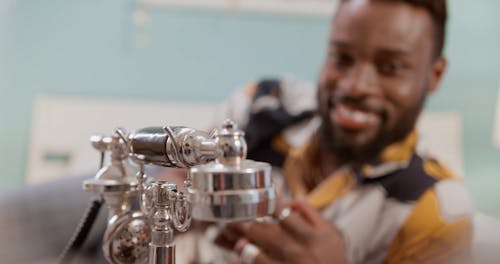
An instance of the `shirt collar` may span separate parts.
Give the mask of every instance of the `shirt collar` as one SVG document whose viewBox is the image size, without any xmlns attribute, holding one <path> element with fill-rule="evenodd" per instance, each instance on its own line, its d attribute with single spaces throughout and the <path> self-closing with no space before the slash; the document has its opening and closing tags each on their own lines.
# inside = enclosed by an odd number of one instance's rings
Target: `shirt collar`
<svg viewBox="0 0 500 264">
<path fill-rule="evenodd" d="M 418 136 L 414 130 L 405 139 L 387 146 L 381 153 L 376 162 L 369 164 L 363 164 L 357 171 L 351 166 L 343 166 L 334 171 L 331 175 L 321 175 L 318 152 L 319 144 L 318 137 L 314 137 L 305 145 L 297 149 L 293 149 L 289 156 L 285 165 L 285 177 L 289 189 L 292 195 L 304 195 L 308 193 L 309 202 L 317 208 L 322 208 L 330 203 L 331 201 L 340 196 L 358 183 L 369 182 L 366 180 L 378 179 L 398 170 L 407 168 L 414 154 Z"/>
<path fill-rule="evenodd" d="M 360 177 L 365 178 L 376 178 L 381 177 L 398 170 L 406 168 L 409 164 L 413 155 L 414 155 L 418 136 L 416 131 L 412 131 L 406 138 L 401 141 L 392 144 L 386 147 L 381 153 L 379 157 L 376 162 L 362 165 L 359 171 Z"/>
</svg>

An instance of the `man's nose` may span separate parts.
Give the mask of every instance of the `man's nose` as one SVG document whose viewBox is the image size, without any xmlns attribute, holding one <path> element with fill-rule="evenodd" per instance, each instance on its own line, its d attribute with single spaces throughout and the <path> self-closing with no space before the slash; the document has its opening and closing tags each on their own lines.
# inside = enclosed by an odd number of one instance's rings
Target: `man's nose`
<svg viewBox="0 0 500 264">
<path fill-rule="evenodd" d="M 346 78 L 340 81 L 339 85 L 343 91 L 347 94 L 352 97 L 361 97 L 371 95 L 376 95 L 380 93 L 380 88 L 378 82 L 378 78 L 376 68 L 369 64 L 360 64 L 352 69 L 345 77 Z"/>
</svg>

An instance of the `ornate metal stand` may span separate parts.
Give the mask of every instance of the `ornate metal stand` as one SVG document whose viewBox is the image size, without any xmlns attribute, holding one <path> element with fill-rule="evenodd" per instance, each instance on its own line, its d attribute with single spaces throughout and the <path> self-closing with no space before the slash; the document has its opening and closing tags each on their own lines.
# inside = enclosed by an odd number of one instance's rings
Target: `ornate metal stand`
<svg viewBox="0 0 500 264">
<path fill-rule="evenodd" d="M 103 239 L 103 250 L 109 263 L 175 263 L 174 229 L 183 232 L 189 229 L 191 218 L 210 221 L 223 222 L 253 219 L 271 214 L 275 208 L 275 191 L 271 180 L 269 164 L 246 160 L 246 145 L 243 132 L 239 130 L 233 122 L 227 120 L 221 127 L 210 134 L 192 128 L 167 126 L 162 128 L 147 128 L 128 134 L 118 128 L 112 136 L 92 136 L 91 141 L 94 148 L 101 152 L 101 168 L 94 179 L 86 180 L 82 186 L 86 190 L 100 194 L 109 208 L 108 226 Z M 163 181 L 147 182 L 148 178 L 144 171 L 144 164 L 150 164 L 167 167 L 191 168 L 189 174 L 185 182 L 187 193 L 180 192 L 175 184 Z M 104 167 L 105 153 L 110 153 L 110 162 Z M 132 167 L 130 160 L 138 166 Z"/>
</svg>

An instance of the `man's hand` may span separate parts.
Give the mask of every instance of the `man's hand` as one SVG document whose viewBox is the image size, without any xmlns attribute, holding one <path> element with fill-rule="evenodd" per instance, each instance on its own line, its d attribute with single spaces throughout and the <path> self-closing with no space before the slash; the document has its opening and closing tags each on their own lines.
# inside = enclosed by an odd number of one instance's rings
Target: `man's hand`
<svg viewBox="0 0 500 264">
<path fill-rule="evenodd" d="M 256 221 L 244 224 L 232 224 L 228 226 L 230 232 L 216 241 L 227 248 L 229 248 L 234 245 L 232 249 L 241 254 L 244 248 L 250 243 L 254 245 L 260 250 L 253 262 L 258 264 L 275 263 L 347 263 L 344 246 L 339 232 L 335 226 L 322 219 L 318 212 L 313 209 L 303 200 L 292 202 L 289 206 L 292 210 L 290 214 L 279 222 L 261 221 Z M 235 244 L 230 242 L 238 240 Z"/>
</svg>

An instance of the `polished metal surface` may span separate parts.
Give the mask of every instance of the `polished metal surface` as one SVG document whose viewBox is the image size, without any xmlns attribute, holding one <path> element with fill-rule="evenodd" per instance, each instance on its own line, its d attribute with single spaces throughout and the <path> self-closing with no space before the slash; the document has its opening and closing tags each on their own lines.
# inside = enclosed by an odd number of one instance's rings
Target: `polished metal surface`
<svg viewBox="0 0 500 264">
<path fill-rule="evenodd" d="M 191 221 L 191 214 L 189 205 L 185 200 L 184 194 L 177 191 L 177 185 L 163 181 L 152 182 L 145 190 L 146 197 L 149 201 L 151 210 L 149 213 L 152 225 L 152 236 L 150 246 L 149 263 L 175 263 L 174 228 L 179 231 L 184 232 L 189 228 Z"/>
<path fill-rule="evenodd" d="M 218 155 L 218 151 L 215 142 L 208 133 L 190 128 L 177 126 L 166 126 L 162 128 L 156 127 L 144 128 L 134 133 L 129 136 L 131 153 L 140 157 L 144 162 L 167 167 L 175 167 L 186 168 L 191 166 L 205 163 L 215 159 Z"/>
<path fill-rule="evenodd" d="M 134 190 L 136 186 L 136 183 L 134 182 L 127 183 L 121 182 L 115 180 L 95 179 L 89 179 L 83 183 L 83 189 L 87 191 L 98 193 L 119 192 Z"/>
<path fill-rule="evenodd" d="M 137 193 L 138 182 L 135 176 L 138 170 L 130 162 L 128 158 L 128 144 L 122 130 L 117 129 L 113 135 L 109 137 L 99 135 L 91 137 L 92 146 L 101 153 L 100 169 L 94 178 L 84 181 L 83 188 L 87 191 L 97 193 L 103 197 L 108 208 L 108 225 L 103 238 L 103 249 L 106 259 L 111 263 L 146 263 L 148 255 L 148 246 L 151 239 L 151 230 L 148 217 L 141 212 L 131 210 L 132 206 L 138 199 Z M 109 152 L 110 161 L 104 166 L 105 152 Z"/>
<path fill-rule="evenodd" d="M 271 166 L 265 163 L 246 160 L 246 143 L 244 139 L 244 134 L 232 121 L 227 121 L 214 133 L 216 144 L 224 153 L 212 162 L 192 167 L 189 173 L 188 180 L 190 184 L 188 188 L 189 195 L 188 199 L 192 205 L 192 217 L 200 220 L 221 222 L 251 220 L 274 213 L 276 196 L 271 177 Z"/>
<path fill-rule="evenodd" d="M 266 163 L 243 160 L 237 165 L 228 165 L 217 162 L 213 162 L 206 164 L 197 166 L 192 168 L 189 173 L 189 178 L 191 181 L 191 189 L 204 192 L 211 192 L 227 190 L 256 189 L 272 187 L 271 171 L 271 167 Z"/>
<path fill-rule="evenodd" d="M 103 249 L 106 259 L 111 263 L 127 264 L 130 263 L 146 263 L 149 254 L 148 247 L 151 240 L 151 231 L 148 218 L 140 212 L 128 212 L 118 215 L 114 215 L 110 220 L 103 239 Z"/>
<path fill-rule="evenodd" d="M 132 203 L 137 199 L 137 179 L 134 177 L 138 170 L 128 161 L 128 149 L 127 144 L 122 137 L 122 130 L 117 130 L 111 137 L 99 136 L 91 136 L 91 143 L 95 149 L 102 153 L 109 152 L 110 160 L 108 164 L 104 166 L 104 160 L 100 160 L 101 167 L 94 178 L 83 182 L 83 189 L 90 192 L 93 192 L 102 196 L 110 212 L 108 218 L 110 219 L 116 215 L 129 211 Z"/>
<path fill-rule="evenodd" d="M 221 153 L 217 158 L 218 163 L 227 164 L 227 165 L 240 163 L 240 161 L 246 159 L 247 151 L 247 146 L 246 142 L 244 138 L 244 132 L 238 129 L 237 124 L 227 119 L 222 125 L 222 126 L 214 131 L 215 142 L 217 146 Z"/>
<path fill-rule="evenodd" d="M 203 205 L 207 205 L 222 206 L 231 205 L 236 206 L 248 204 L 254 204 L 269 200 L 273 200 L 276 198 L 274 190 L 271 188 L 267 188 L 265 189 L 239 190 L 226 191 L 209 193 L 201 192 L 194 193 L 194 194 L 189 196 L 189 201 L 195 205 L 193 206 Z"/>
<path fill-rule="evenodd" d="M 129 191 L 134 191 L 137 184 L 137 178 L 129 176 L 131 175 L 135 175 L 137 171 L 127 160 L 122 161 L 113 161 L 98 171 L 95 178 L 84 181 L 83 186 L 84 190 L 91 192 L 98 193 L 118 192 Z"/>
<path fill-rule="evenodd" d="M 174 231 L 187 231 L 193 218 L 210 221 L 223 222 L 249 220 L 270 215 L 275 211 L 276 195 L 271 176 L 270 164 L 246 160 L 247 145 L 244 139 L 244 133 L 232 122 L 228 120 L 210 134 L 191 128 L 175 126 L 155 127 L 142 129 L 130 134 L 125 133 L 123 129 L 117 129 L 111 137 L 96 135 L 91 138 L 91 145 L 101 153 L 100 169 L 95 178 L 85 181 L 82 187 L 86 190 L 100 194 L 104 199 L 110 211 L 107 230 L 104 237 L 104 250 L 107 260 L 112 263 L 175 263 Z M 187 193 L 180 192 L 176 185 L 163 181 L 147 182 L 147 176 L 144 171 L 144 164 L 150 164 L 168 167 L 191 168 L 185 183 Z M 104 166 L 105 153 L 109 153 L 110 162 Z M 133 210 L 133 204 L 140 203 L 140 211 Z M 137 168 L 131 165 L 130 161 L 138 165 Z"/>
<path fill-rule="evenodd" d="M 111 137 L 97 136 L 91 136 L 92 146 L 102 153 L 109 150 L 111 160 L 105 167 L 102 159 L 101 163 L 101 167 L 94 178 L 84 181 L 83 186 L 84 190 L 91 192 L 98 193 L 134 191 L 138 181 L 133 176 L 137 173 L 137 168 L 130 164 L 128 158 L 127 143 L 122 140 L 119 135 L 116 134 Z"/>
<path fill-rule="evenodd" d="M 222 222 L 241 221 L 250 220 L 270 215 L 275 211 L 276 207 L 275 203 L 276 199 L 276 195 L 273 188 L 268 188 L 264 189 L 242 190 L 209 193 L 194 193 L 190 196 L 190 201 L 193 205 L 192 214 L 193 218 L 206 221 Z"/>
<path fill-rule="evenodd" d="M 148 264 L 152 264 L 175 263 L 175 245 L 165 246 L 159 246 L 151 245 L 149 251 L 149 259 Z"/>
</svg>

